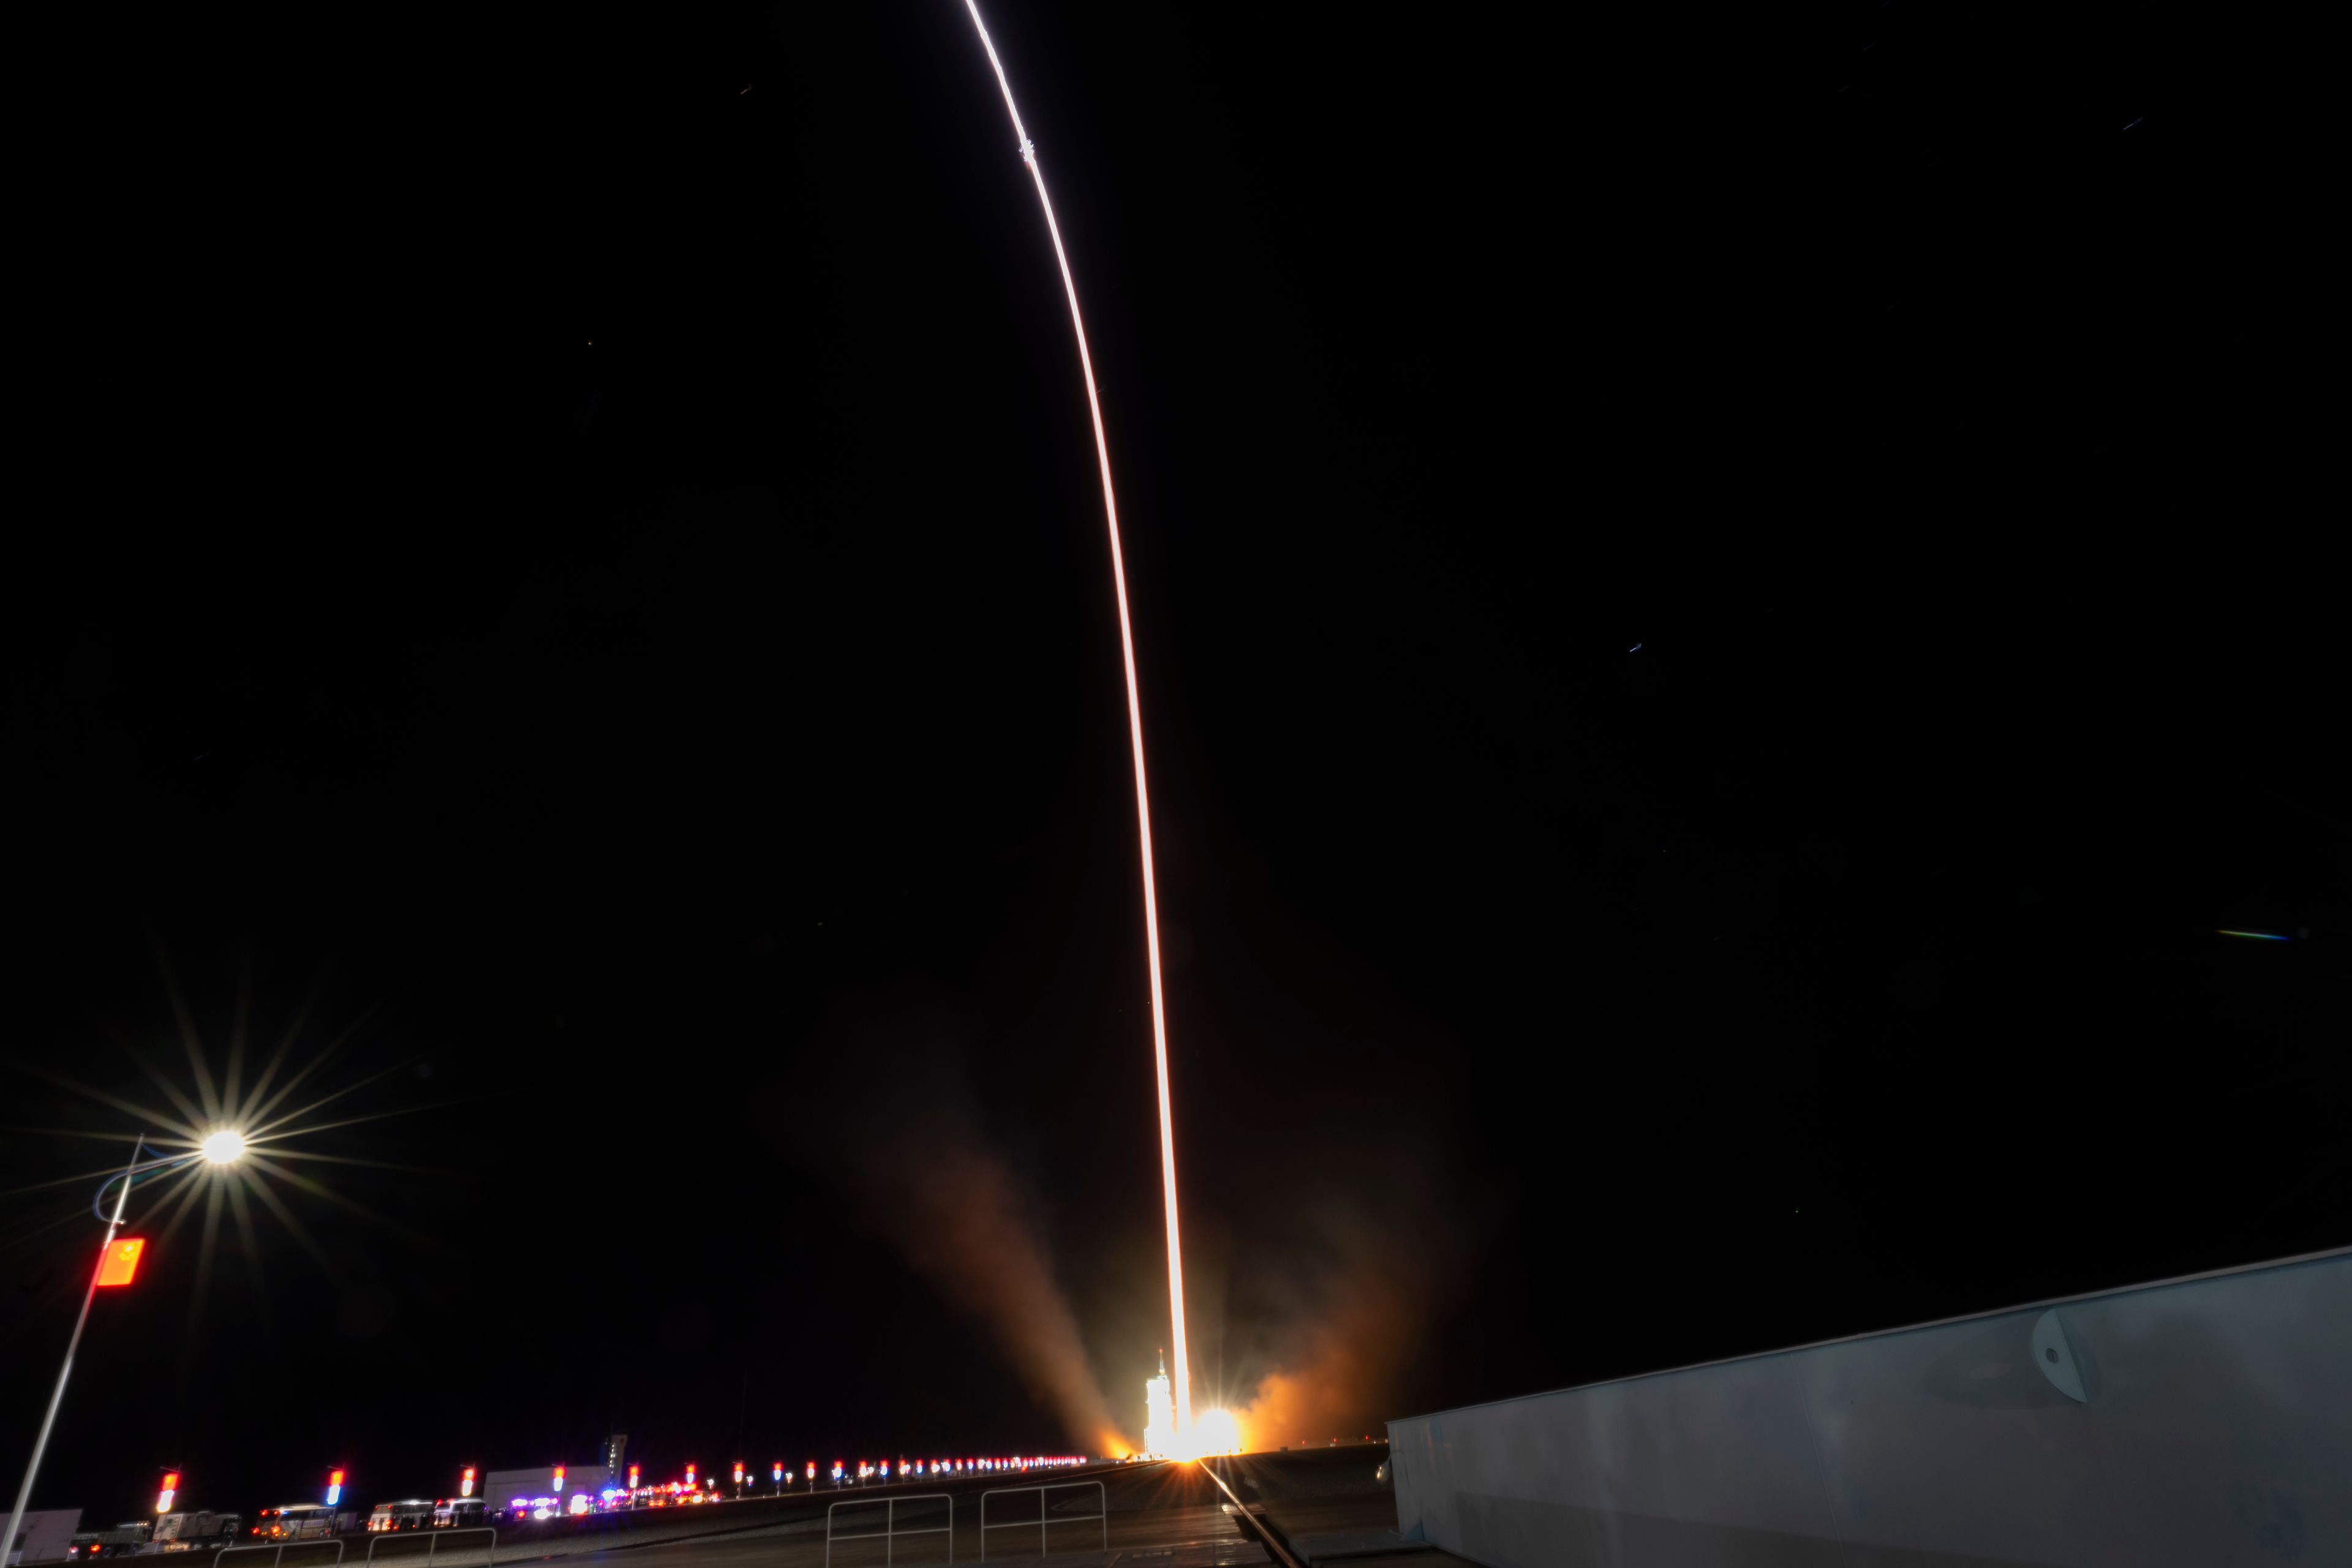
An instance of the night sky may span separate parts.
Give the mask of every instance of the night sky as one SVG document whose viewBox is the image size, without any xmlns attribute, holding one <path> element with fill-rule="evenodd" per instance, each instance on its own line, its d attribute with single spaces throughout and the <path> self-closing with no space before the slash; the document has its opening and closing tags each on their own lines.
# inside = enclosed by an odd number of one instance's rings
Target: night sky
<svg viewBox="0 0 2352 1568">
<path fill-rule="evenodd" d="M 2342 619 L 2307 549 L 2315 422 L 2281 258 L 2309 201 L 2271 150 L 2248 34 L 2159 37 L 2120 8 L 2032 27 L 1904 0 L 1786 13 L 1577 15 L 1000 1 L 989 15 L 1051 182 L 1087 310 L 1120 490 L 1152 776 L 1198 1397 L 1245 1406 L 1282 1373 L 1259 1442 L 1321 1441 L 1424 1410 L 2343 1244 L 2352 827 L 2342 781 Z M 1167 1308 L 1132 786 L 1101 506 L 1066 310 L 1024 171 L 960 4 L 426 9 L 304 18 L 175 13 L 48 45 L 54 142 L 26 147 L 16 514 L 6 574 L 9 975 L 0 1002 L 0 1480 L 15 1488 L 86 1276 L 89 1195 L 133 1115 L 193 1088 L 173 990 L 212 1066 L 319 1063 L 284 1110 L 329 1094 L 302 1189 L 219 1229 L 205 1289 L 200 1209 L 94 1317 L 35 1502 L 134 1518 L 170 1464 L 197 1508 L 306 1500 L 341 1463 L 359 1500 L 450 1491 L 457 1468 L 585 1460 L 616 1430 L 647 1468 L 1075 1447 L 1071 1386 L 1097 1384 L 1133 1440 Z"/>
</svg>

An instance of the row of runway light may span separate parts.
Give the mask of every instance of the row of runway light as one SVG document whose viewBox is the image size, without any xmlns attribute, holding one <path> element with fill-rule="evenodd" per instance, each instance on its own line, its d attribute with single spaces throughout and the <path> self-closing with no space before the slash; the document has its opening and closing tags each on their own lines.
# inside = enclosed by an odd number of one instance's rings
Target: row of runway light
<svg viewBox="0 0 2352 1568">
<path fill-rule="evenodd" d="M 859 1461 L 854 1471 L 847 1470 L 842 1461 L 835 1460 L 830 1476 L 835 1485 L 865 1483 L 887 1484 L 896 1479 L 900 1481 L 988 1473 L 1023 1473 L 1034 1470 L 1075 1468 L 1097 1462 L 1086 1457 L 1067 1456 L 1015 1456 L 1000 1458 L 919 1460 L 898 1459 L 895 1472 L 891 1460 Z M 814 1480 L 814 1465 L 808 1466 L 809 1479 Z M 784 1472 L 780 1465 L 774 1473 L 780 1481 Z"/>
<path fill-rule="evenodd" d="M 853 1470 L 845 1460 L 834 1460 L 828 1476 L 834 1486 L 992 1473 L 1021 1473 L 1033 1470 L 1076 1468 L 1099 1462 L 1087 1456 L 1032 1456 L 898 1460 L 858 1460 Z M 688 1464 L 682 1482 L 669 1483 L 668 1487 L 638 1488 L 638 1467 L 629 1467 L 629 1492 L 661 1491 L 692 1495 L 703 1485 L 717 1489 L 716 1478 L 698 1484 L 696 1466 Z M 779 1490 L 793 1483 L 793 1471 L 780 1460 L 771 1467 L 771 1484 Z M 739 1495 L 748 1480 L 746 1467 L 740 1459 L 733 1466 L 732 1481 Z M 806 1461 L 801 1475 L 812 1488 L 819 1479 L 817 1461 Z M 562 1488 L 562 1470 L 553 1472 L 557 1489 Z"/>
<path fill-rule="evenodd" d="M 552 1467 L 550 1496 L 516 1496 L 506 1505 L 517 1517 L 541 1520 L 584 1513 L 717 1502 L 730 1499 L 717 1477 L 699 1478 L 697 1466 L 688 1464 L 682 1480 L 642 1485 L 640 1467 L 629 1466 L 626 1486 L 571 1493 L 567 1501 L 564 1467 Z M 1102 1462 L 1086 1456 L 1012 1456 L 919 1460 L 859 1460 L 853 1468 L 844 1460 L 834 1460 L 828 1475 L 832 1487 L 879 1485 L 990 1474 L 1021 1475 L 1036 1471 L 1077 1468 Z M 779 1495 L 803 1479 L 812 1489 L 819 1484 L 819 1467 L 813 1459 L 797 1473 L 779 1460 L 771 1466 L 771 1485 Z M 731 1497 L 744 1497 L 748 1470 L 740 1460 L 733 1465 Z M 466 1496 L 470 1497 L 475 1473 L 468 1468 L 465 1477 Z"/>
</svg>

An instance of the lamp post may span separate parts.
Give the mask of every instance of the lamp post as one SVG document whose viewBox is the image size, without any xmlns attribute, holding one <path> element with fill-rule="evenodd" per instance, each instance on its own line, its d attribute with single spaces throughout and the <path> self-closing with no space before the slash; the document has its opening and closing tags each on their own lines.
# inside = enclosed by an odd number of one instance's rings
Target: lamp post
<svg viewBox="0 0 2352 1568">
<path fill-rule="evenodd" d="M 142 1162 L 143 1131 L 135 1139 L 133 1155 L 124 1171 L 102 1183 L 92 1207 L 107 1223 L 106 1234 L 61 1364 L 59 1374 L 6 1528 L 0 1539 L 0 1564 L 5 1564 L 6 1552 L 13 1552 L 70 1373 L 74 1358 L 125 1212 L 129 1192 L 138 1176 L 183 1167 L 199 1161 L 227 1164 L 243 1154 L 247 1143 L 242 1134 L 226 1131 L 214 1133 L 195 1151 Z M 104 1212 L 106 1194 L 120 1182 L 110 1216 Z"/>
</svg>

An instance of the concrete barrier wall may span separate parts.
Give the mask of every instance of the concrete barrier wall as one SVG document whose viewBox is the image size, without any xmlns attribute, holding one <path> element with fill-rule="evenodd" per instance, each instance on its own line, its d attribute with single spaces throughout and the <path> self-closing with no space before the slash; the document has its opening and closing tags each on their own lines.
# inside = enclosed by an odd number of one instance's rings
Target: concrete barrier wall
<svg viewBox="0 0 2352 1568">
<path fill-rule="evenodd" d="M 1490 1568 L 1619 1565 L 1628 1568 L 1960 1568 L 1964 1565 L 2126 1568 L 2352 1564 L 2352 1249 L 1390 1423 L 1400 1530 Z"/>
</svg>

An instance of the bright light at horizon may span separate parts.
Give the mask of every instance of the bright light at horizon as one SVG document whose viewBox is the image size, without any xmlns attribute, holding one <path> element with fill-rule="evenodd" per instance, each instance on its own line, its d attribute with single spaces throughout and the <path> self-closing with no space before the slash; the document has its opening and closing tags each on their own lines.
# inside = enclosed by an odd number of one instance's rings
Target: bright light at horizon
<svg viewBox="0 0 2352 1568">
<path fill-rule="evenodd" d="M 215 1132 L 205 1139 L 200 1147 L 201 1155 L 208 1163 L 226 1164 L 238 1161 L 247 1151 L 247 1141 L 241 1132 L 232 1130 L 224 1130 Z"/>
<path fill-rule="evenodd" d="M 1221 1408 L 1199 1413 L 1191 1430 L 1176 1435 L 1168 1457 L 1182 1459 L 1194 1459 L 1206 1456 L 1241 1453 L 1244 1447 L 1243 1436 L 1237 1419 L 1230 1413 Z"/>
<path fill-rule="evenodd" d="M 1243 1447 L 1242 1434 L 1236 1418 L 1229 1412 L 1223 1409 L 1213 1409 L 1203 1413 L 1196 1419 L 1192 1445 L 1197 1454 L 1240 1453 Z"/>
</svg>

